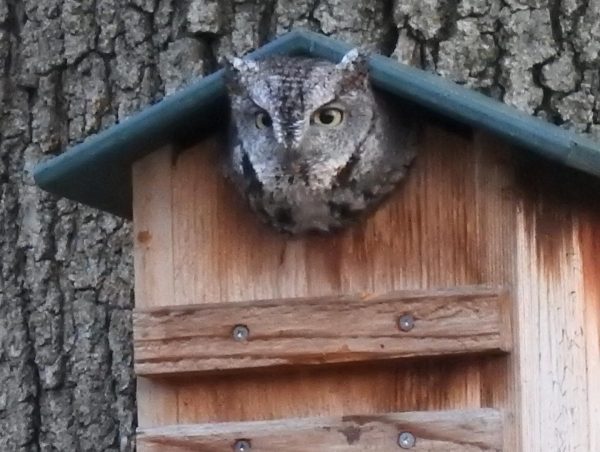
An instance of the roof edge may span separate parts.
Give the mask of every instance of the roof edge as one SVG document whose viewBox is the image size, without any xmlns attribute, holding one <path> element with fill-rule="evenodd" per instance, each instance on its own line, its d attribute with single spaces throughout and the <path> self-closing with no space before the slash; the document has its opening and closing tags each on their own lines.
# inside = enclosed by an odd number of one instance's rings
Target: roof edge
<svg viewBox="0 0 600 452">
<path fill-rule="evenodd" d="M 123 170 L 122 165 L 128 165 L 163 145 L 174 135 L 173 131 L 190 122 L 190 117 L 196 117 L 198 127 L 207 126 L 215 118 L 207 118 L 202 110 L 222 103 L 226 90 L 224 79 L 224 69 L 206 76 L 186 87 L 103 131 L 89 137 L 61 154 L 36 165 L 33 170 L 34 181 L 41 188 L 51 193 L 105 210 L 122 217 L 131 218 L 131 176 L 129 171 L 112 171 L 111 166 Z M 284 35 L 249 54 L 250 58 L 257 59 L 274 54 L 303 52 L 302 31 L 295 30 Z M 86 180 L 102 184 L 102 187 L 90 187 Z"/>
<path fill-rule="evenodd" d="M 89 138 L 62 154 L 36 166 L 33 172 L 35 182 L 44 190 L 126 217 L 131 218 L 131 163 L 176 137 L 177 131 L 185 126 L 210 130 L 215 124 L 214 109 L 227 104 L 223 70 L 219 70 L 119 123 Z M 444 79 L 436 75 L 398 63 L 384 56 L 375 55 L 370 58 L 370 77 L 375 86 L 399 97 L 475 128 L 479 128 L 503 138 L 509 143 L 532 150 L 538 154 L 600 178 L 600 146 L 587 138 L 546 122 L 477 92 Z M 313 32 L 302 30 L 293 30 L 249 54 L 249 58 L 258 59 L 275 54 L 301 54 L 338 61 L 352 46 Z"/>
<path fill-rule="evenodd" d="M 600 145 L 592 140 L 531 115 L 481 93 L 443 78 L 435 74 L 408 66 L 381 55 L 375 55 L 370 58 L 370 76 L 373 84 L 377 87 L 416 104 L 426 109 L 431 110 L 475 128 L 481 129 L 503 138 L 511 144 L 526 148 L 538 154 L 600 178 Z M 299 35 L 303 50 L 313 56 L 332 60 L 339 59 L 353 47 L 313 32 L 303 32 Z"/>
</svg>

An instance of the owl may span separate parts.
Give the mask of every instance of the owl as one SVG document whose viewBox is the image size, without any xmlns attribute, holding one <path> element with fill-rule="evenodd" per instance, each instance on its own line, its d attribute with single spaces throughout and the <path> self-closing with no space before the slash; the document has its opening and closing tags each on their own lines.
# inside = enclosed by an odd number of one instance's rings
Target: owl
<svg viewBox="0 0 600 452">
<path fill-rule="evenodd" d="M 415 154 L 415 129 L 409 113 L 395 108 L 370 86 L 367 57 L 355 49 L 346 54 L 338 64 L 316 58 L 277 56 L 257 61 L 234 58 L 227 72 L 227 83 L 231 107 L 229 142 L 225 165 L 229 177 L 259 216 L 278 230 L 293 234 L 334 231 L 354 223 L 377 206 L 404 177 Z"/>
</svg>

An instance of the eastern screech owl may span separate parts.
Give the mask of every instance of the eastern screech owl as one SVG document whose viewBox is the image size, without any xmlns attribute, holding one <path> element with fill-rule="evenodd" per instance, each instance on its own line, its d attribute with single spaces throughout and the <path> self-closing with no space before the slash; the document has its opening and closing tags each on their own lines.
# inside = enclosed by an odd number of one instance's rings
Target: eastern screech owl
<svg viewBox="0 0 600 452">
<path fill-rule="evenodd" d="M 414 136 L 409 117 L 393 110 L 371 87 L 368 78 L 367 59 L 354 48 L 337 64 L 314 58 L 277 56 L 260 61 L 234 59 L 228 72 L 228 86 L 231 103 L 231 127 L 227 171 L 252 208 L 266 221 L 280 230 L 296 234 L 311 231 L 330 231 L 350 224 L 362 213 L 373 208 L 404 176 L 415 153 Z"/>
</svg>

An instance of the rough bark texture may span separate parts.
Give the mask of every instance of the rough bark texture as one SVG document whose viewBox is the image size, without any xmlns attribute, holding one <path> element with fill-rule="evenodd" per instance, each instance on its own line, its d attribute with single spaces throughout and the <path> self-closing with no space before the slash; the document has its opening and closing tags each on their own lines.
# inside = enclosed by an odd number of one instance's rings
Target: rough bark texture
<svg viewBox="0 0 600 452">
<path fill-rule="evenodd" d="M 193 78 L 212 71 L 224 54 L 243 54 L 292 27 L 304 27 L 363 45 L 468 85 L 549 120 L 600 137 L 599 100 L 600 2 L 583 0 L 266 0 L 0 0 L 0 103 L 0 450 L 132 450 L 136 422 L 131 338 L 132 276 L 129 225 L 111 216 L 44 194 L 33 185 L 30 172 L 33 165 L 174 91 Z"/>
</svg>

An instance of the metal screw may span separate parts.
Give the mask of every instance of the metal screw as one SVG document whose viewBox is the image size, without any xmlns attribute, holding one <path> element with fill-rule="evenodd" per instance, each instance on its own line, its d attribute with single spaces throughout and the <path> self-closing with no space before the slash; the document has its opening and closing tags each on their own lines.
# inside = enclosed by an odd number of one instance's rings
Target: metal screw
<svg viewBox="0 0 600 452">
<path fill-rule="evenodd" d="M 398 444 L 400 448 L 405 449 L 409 449 L 415 446 L 416 442 L 416 438 L 415 437 L 412 433 L 408 432 L 403 432 L 399 434 L 398 439 Z"/>
<path fill-rule="evenodd" d="M 235 326 L 232 331 L 232 336 L 234 340 L 239 342 L 247 340 L 249 335 L 249 330 L 247 326 L 246 325 L 242 325 L 240 324 Z"/>
<path fill-rule="evenodd" d="M 398 326 L 400 330 L 406 332 L 411 331 L 414 327 L 414 318 L 412 314 L 403 314 L 398 320 Z"/>
<path fill-rule="evenodd" d="M 251 450 L 251 444 L 249 440 L 244 439 L 240 439 L 235 442 L 234 447 L 234 451 L 237 452 L 247 452 Z"/>
</svg>

